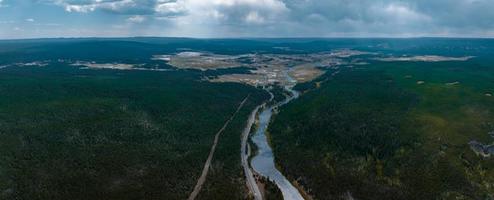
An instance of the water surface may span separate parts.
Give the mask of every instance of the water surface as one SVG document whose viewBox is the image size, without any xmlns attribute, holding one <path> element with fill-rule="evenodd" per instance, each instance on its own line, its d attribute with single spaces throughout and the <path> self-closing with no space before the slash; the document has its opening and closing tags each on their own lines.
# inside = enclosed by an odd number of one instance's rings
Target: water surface
<svg viewBox="0 0 494 200">
<path fill-rule="evenodd" d="M 252 138 L 258 149 L 257 155 L 252 159 L 251 164 L 252 168 L 258 173 L 263 176 L 275 182 L 278 187 L 281 191 L 285 200 L 302 200 L 303 198 L 299 192 L 290 182 L 275 166 L 274 160 L 274 156 L 271 148 L 268 143 L 266 135 L 266 130 L 269 124 L 275 108 L 283 105 L 298 97 L 299 93 L 292 89 L 293 84 L 288 85 L 284 88 L 293 95 L 282 102 L 263 109 L 259 115 L 259 126 Z M 287 76 L 290 83 L 294 83 L 294 81 L 291 77 Z"/>
</svg>

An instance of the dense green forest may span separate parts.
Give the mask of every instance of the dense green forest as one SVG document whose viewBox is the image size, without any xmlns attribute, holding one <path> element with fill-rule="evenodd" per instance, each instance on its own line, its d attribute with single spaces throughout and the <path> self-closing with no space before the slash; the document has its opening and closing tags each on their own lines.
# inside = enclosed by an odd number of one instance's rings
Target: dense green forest
<svg viewBox="0 0 494 200">
<path fill-rule="evenodd" d="M 242 100 L 250 94 L 248 103 L 237 116 L 220 142 L 210 180 L 222 179 L 220 186 L 207 182 L 211 186 L 205 187 L 208 194 L 204 199 L 213 199 L 220 197 L 240 199 L 246 195 L 243 177 L 239 159 L 240 134 L 248 114 L 253 107 L 269 97 L 267 92 L 238 84 L 215 84 L 201 81 L 198 72 L 183 71 L 159 72 L 104 70 L 83 70 L 68 66 L 47 66 L 41 67 L 5 68 L 0 74 L 0 178 L 1 199 L 138 199 L 183 199 L 188 196 L 196 182 L 208 154 L 214 135 L 235 110 Z"/>
<path fill-rule="evenodd" d="M 494 141 L 487 133 L 494 130 L 494 99 L 485 93 L 494 91 L 494 69 L 489 60 L 475 59 L 467 62 L 442 62 L 438 63 L 416 62 L 393 62 L 389 63 L 373 62 L 369 65 L 359 68 L 344 68 L 335 76 L 327 75 L 319 80 L 326 80 L 320 88 L 310 87 L 306 84 L 300 89 L 310 89 L 298 99 L 284 107 L 271 125 L 270 132 L 278 165 L 285 175 L 301 184 L 314 199 L 343 199 L 351 196 L 357 199 L 492 199 L 494 179 L 494 159 L 478 156 L 470 149 L 468 142 L 472 140 L 481 141 L 488 144 Z"/>
</svg>

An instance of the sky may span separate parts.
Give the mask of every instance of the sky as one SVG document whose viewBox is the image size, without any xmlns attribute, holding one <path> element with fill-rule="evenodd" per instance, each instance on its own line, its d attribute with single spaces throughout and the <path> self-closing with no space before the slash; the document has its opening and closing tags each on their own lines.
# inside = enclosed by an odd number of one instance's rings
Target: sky
<svg viewBox="0 0 494 200">
<path fill-rule="evenodd" d="M 142 36 L 193 37 L 206 38 L 241 37 L 494 37 L 494 0 L 0 0 L 0 39 L 30 38 L 77 37 L 119 37 Z"/>
</svg>

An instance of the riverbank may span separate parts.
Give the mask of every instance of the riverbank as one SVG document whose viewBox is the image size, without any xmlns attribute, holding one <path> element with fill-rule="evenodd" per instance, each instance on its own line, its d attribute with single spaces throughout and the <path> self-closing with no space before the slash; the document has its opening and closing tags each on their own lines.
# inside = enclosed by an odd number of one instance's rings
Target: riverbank
<svg viewBox="0 0 494 200">
<path fill-rule="evenodd" d="M 242 167 L 243 167 L 246 178 L 246 183 L 249 190 L 253 196 L 255 200 L 262 200 L 262 195 L 257 184 L 252 171 L 249 165 L 249 159 L 251 152 L 250 146 L 248 144 L 248 139 L 258 111 L 264 104 L 262 104 L 254 109 L 251 114 L 249 118 L 246 126 L 242 134 L 241 147 L 241 159 Z"/>
<path fill-rule="evenodd" d="M 268 142 L 266 131 L 269 125 L 271 118 L 273 114 L 277 108 L 284 105 L 294 99 L 298 97 L 299 93 L 292 89 L 294 84 L 291 84 L 283 87 L 292 94 L 284 100 L 273 105 L 265 107 L 259 114 L 259 121 L 258 128 L 255 133 L 252 137 L 252 141 L 254 142 L 258 149 L 258 154 L 252 158 L 251 165 L 255 172 L 264 177 L 274 182 L 278 187 L 281 191 L 284 199 L 289 200 L 297 200 L 304 199 L 296 187 L 294 187 L 291 183 L 276 167 L 274 161 L 274 156 L 271 148 Z M 290 79 L 289 78 L 289 82 L 293 83 Z M 290 78 L 289 76 L 286 77 Z"/>
</svg>

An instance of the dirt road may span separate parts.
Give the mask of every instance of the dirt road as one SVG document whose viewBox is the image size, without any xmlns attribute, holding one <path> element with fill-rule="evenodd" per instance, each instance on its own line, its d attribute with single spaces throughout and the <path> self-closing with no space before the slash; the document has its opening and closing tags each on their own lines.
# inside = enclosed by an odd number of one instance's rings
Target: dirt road
<svg viewBox="0 0 494 200">
<path fill-rule="evenodd" d="M 212 146 L 208 157 L 204 165 L 201 176 L 200 177 L 192 192 L 188 198 L 188 200 L 193 200 L 196 198 L 200 191 L 205 181 L 210 168 L 211 162 L 215 152 L 218 142 L 219 138 L 221 134 L 226 128 L 246 102 L 250 95 L 248 95 L 240 104 L 237 109 L 232 115 L 225 123 L 221 129 L 217 132 L 214 138 L 214 141 Z"/>
<path fill-rule="evenodd" d="M 242 134 L 241 147 L 241 161 L 244 171 L 246 178 L 247 185 L 253 196 L 255 200 L 262 200 L 262 195 L 257 184 L 249 165 L 248 160 L 248 159 L 250 155 L 250 149 L 247 143 L 249 136 L 250 131 L 255 120 L 256 115 L 258 111 L 262 106 L 263 105 L 256 107 L 256 108 L 251 114 L 247 122 L 247 124 Z"/>
</svg>

